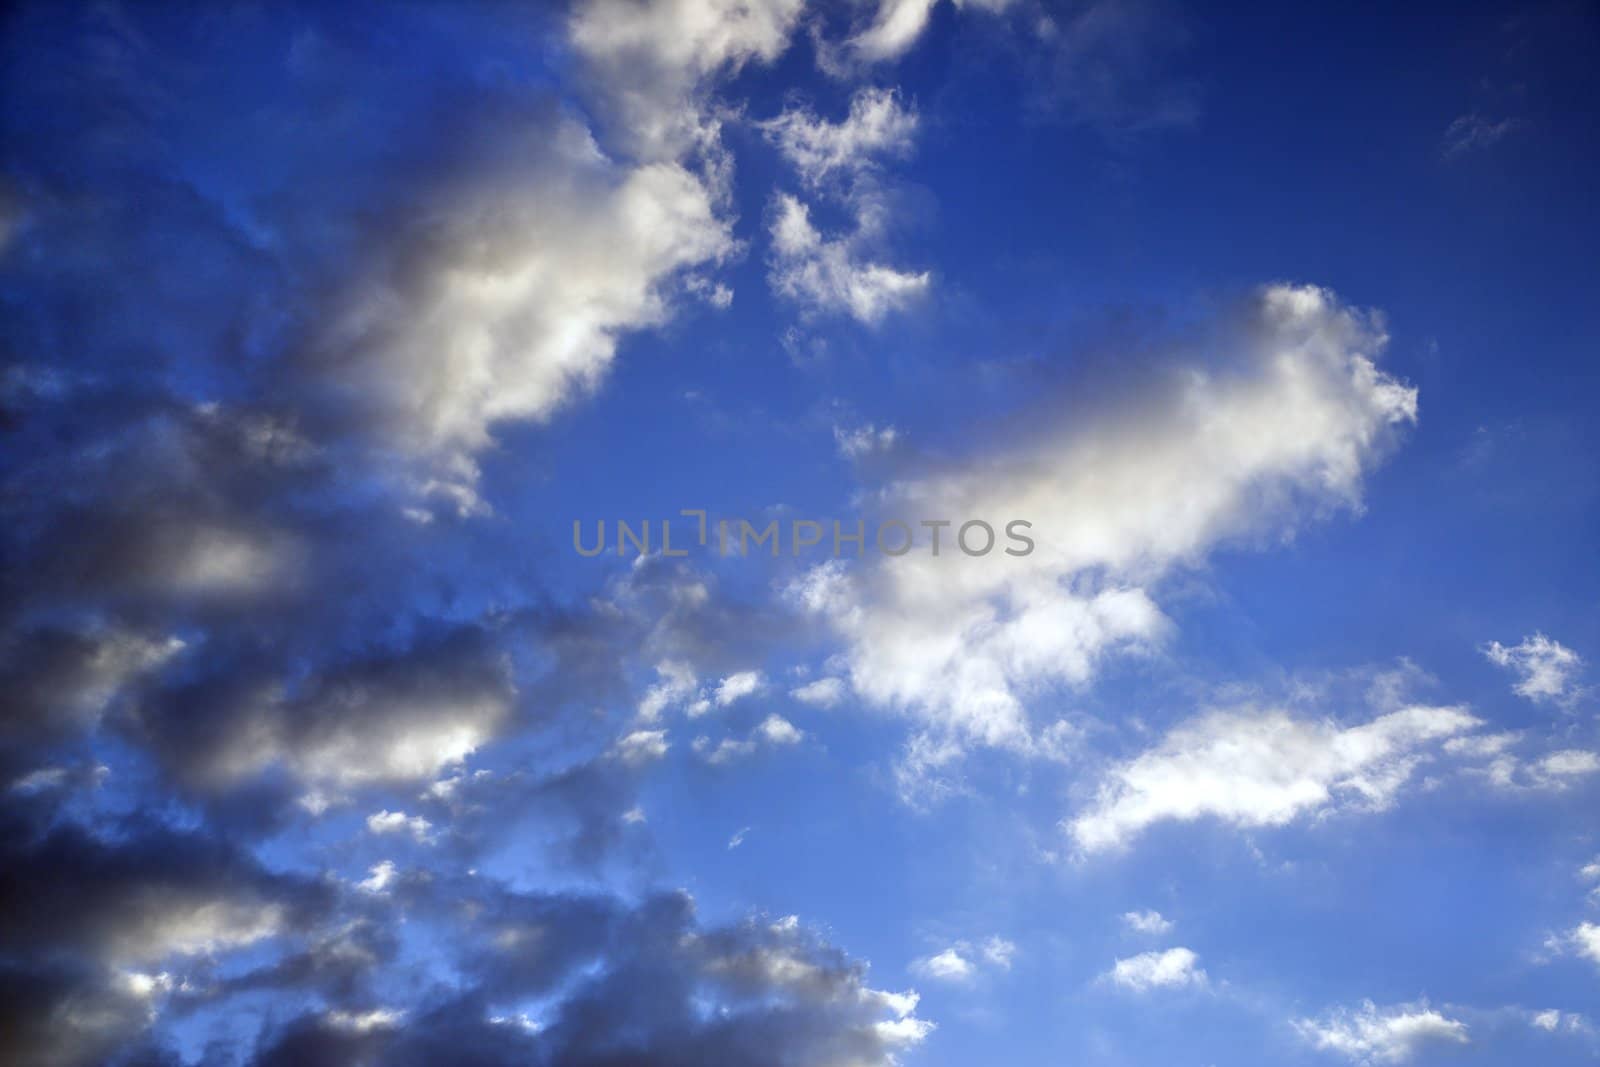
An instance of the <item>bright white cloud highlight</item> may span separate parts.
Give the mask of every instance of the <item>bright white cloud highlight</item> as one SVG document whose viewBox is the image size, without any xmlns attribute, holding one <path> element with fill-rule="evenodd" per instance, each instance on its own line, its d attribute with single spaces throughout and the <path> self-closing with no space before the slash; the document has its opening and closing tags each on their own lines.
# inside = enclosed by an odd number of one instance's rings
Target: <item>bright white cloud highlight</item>
<svg viewBox="0 0 1600 1067">
<path fill-rule="evenodd" d="M 421 816 L 407 816 L 404 812 L 383 810 L 367 816 L 366 825 L 369 832 L 379 835 L 407 832 L 417 841 L 426 841 L 432 826 L 429 820 Z"/>
<path fill-rule="evenodd" d="M 1008 939 L 995 935 L 976 943 L 962 940 L 936 954 L 913 961 L 910 968 L 913 973 L 927 980 L 954 983 L 963 983 L 973 980 L 983 971 L 1010 971 L 1017 952 L 1017 945 Z"/>
<path fill-rule="evenodd" d="M 1358 1010 L 1337 1009 L 1318 1019 L 1297 1019 L 1293 1024 L 1302 1037 L 1319 1049 L 1342 1053 L 1356 1063 L 1399 1063 L 1409 1060 L 1425 1045 L 1443 1043 L 1467 1044 L 1469 1040 L 1467 1025 L 1431 1009 L 1426 1005 L 1403 1005 L 1380 1009 L 1367 1000 Z"/>
<path fill-rule="evenodd" d="M 689 268 L 719 261 L 735 249 L 728 222 L 717 213 L 717 191 L 701 176 L 670 160 L 623 168 L 602 155 L 586 129 L 566 120 L 554 132 L 535 126 L 500 149 L 500 158 L 515 160 L 440 197 L 454 207 L 437 211 L 427 232 L 397 234 L 388 256 L 374 263 L 355 295 L 321 343 L 331 369 L 374 406 L 381 426 L 411 450 L 447 458 L 438 492 L 471 478 L 468 456 L 489 444 L 491 426 L 503 420 L 544 420 L 565 404 L 595 389 L 611 364 L 621 333 L 663 323 L 670 317 L 672 283 Z"/>
<path fill-rule="evenodd" d="M 773 251 L 769 280 L 777 293 L 819 313 L 846 314 L 865 324 L 874 326 L 890 313 L 907 307 L 927 290 L 931 278 L 927 272 L 902 271 L 875 261 L 866 249 L 880 231 L 881 217 L 877 212 L 858 214 L 856 231 L 846 236 L 826 239 L 812 224 L 808 207 L 787 193 L 777 196 L 770 233 Z"/>
<path fill-rule="evenodd" d="M 1134 932 L 1151 935 L 1164 935 L 1172 930 L 1175 924 L 1162 916 L 1159 912 L 1151 910 L 1124 913 L 1122 917 L 1124 923 Z"/>
<path fill-rule="evenodd" d="M 760 671 L 743 671 L 728 676 L 721 681 L 714 693 L 715 704 L 719 707 L 727 707 L 740 700 L 756 693 L 763 687 L 764 679 Z"/>
<path fill-rule="evenodd" d="M 898 58 L 910 50 L 924 31 L 934 8 L 940 0 L 880 0 L 871 24 L 849 40 L 848 45 L 855 54 L 865 61 L 884 61 Z M 954 0 L 956 7 L 970 7 L 993 12 L 1001 11 L 1010 6 L 1013 0 Z"/>
<path fill-rule="evenodd" d="M 837 705 L 845 696 L 846 686 L 842 679 L 827 676 L 791 690 L 790 696 L 802 703 L 817 707 L 829 708 Z"/>
<path fill-rule="evenodd" d="M 1600 965 L 1600 925 L 1590 922 L 1583 922 L 1570 933 L 1569 938 L 1572 948 L 1580 955 Z"/>
<path fill-rule="evenodd" d="M 703 98 L 706 84 L 715 77 L 731 75 L 750 62 L 772 62 L 785 51 L 806 0 L 659 0 L 648 4 L 630 0 L 585 0 L 576 6 L 569 29 L 572 42 L 594 71 L 602 95 L 623 122 L 632 151 L 647 158 L 676 157 L 715 136 L 715 120 L 708 116 Z"/>
<path fill-rule="evenodd" d="M 793 745 L 803 740 L 803 733 L 784 718 L 776 714 L 770 714 L 761 722 L 756 731 L 759 737 L 767 743 L 773 745 Z"/>
<path fill-rule="evenodd" d="M 1349 805 L 1370 808 L 1388 807 L 1429 744 L 1474 728 L 1479 721 L 1459 708 L 1418 706 L 1399 710 L 1358 726 L 1342 727 L 1329 720 L 1296 719 L 1284 710 L 1250 708 L 1213 712 L 1178 726 L 1151 750 L 1110 770 L 1091 806 L 1066 824 L 1078 847 L 1089 853 L 1124 846 L 1154 823 L 1212 818 L 1240 828 L 1284 825 L 1299 817 Z"/>
<path fill-rule="evenodd" d="M 868 87 L 854 95 L 846 120 L 833 124 L 804 109 L 788 109 L 778 117 L 762 124 L 762 128 L 806 183 L 815 186 L 831 175 L 856 172 L 868 167 L 876 157 L 908 154 L 919 122 L 916 113 L 904 105 L 895 91 Z"/>
<path fill-rule="evenodd" d="M 1118 986 L 1139 993 L 1159 988 L 1179 988 L 1205 986 L 1208 980 L 1206 972 L 1197 966 L 1199 959 L 1196 953 L 1184 946 L 1160 951 L 1147 952 L 1127 959 L 1118 959 L 1105 977 Z"/>
<path fill-rule="evenodd" d="M 914 973 L 927 979 L 943 981 L 963 981 L 972 977 L 975 972 L 974 965 L 954 948 L 949 948 L 935 955 L 917 961 L 911 966 Z"/>
<path fill-rule="evenodd" d="M 1514 692 L 1536 702 L 1568 700 L 1575 695 L 1575 682 L 1584 662 L 1577 653 L 1540 633 L 1536 633 L 1514 646 L 1506 646 L 1496 641 L 1484 646 L 1484 654 L 1491 662 L 1516 674 L 1519 678 L 1512 688 Z"/>
</svg>

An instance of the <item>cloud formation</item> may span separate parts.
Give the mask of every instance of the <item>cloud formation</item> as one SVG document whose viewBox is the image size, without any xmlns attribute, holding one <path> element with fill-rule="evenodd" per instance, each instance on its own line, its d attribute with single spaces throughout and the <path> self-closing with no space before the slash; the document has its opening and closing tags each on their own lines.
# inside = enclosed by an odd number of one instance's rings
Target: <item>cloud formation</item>
<svg viewBox="0 0 1600 1067">
<path fill-rule="evenodd" d="M 1577 653 L 1541 633 L 1535 633 L 1513 646 L 1506 646 L 1497 641 L 1490 641 L 1483 649 L 1484 656 L 1492 663 L 1518 675 L 1513 691 L 1535 702 L 1569 702 L 1578 695 L 1576 680 L 1583 668 L 1583 660 Z"/>
<path fill-rule="evenodd" d="M 1212 712 L 1177 726 L 1150 750 L 1109 770 L 1092 804 L 1065 824 L 1079 848 L 1091 853 L 1125 846 L 1147 828 L 1161 822 L 1215 819 L 1240 828 L 1282 826 L 1296 819 L 1339 808 L 1381 809 L 1391 804 L 1431 744 L 1475 728 L 1480 721 L 1460 708 L 1415 706 L 1392 712 L 1360 725 L 1343 727 L 1329 720 L 1298 719 L 1282 709 L 1250 707 Z"/>
<path fill-rule="evenodd" d="M 1422 1049 L 1431 1044 L 1469 1044 L 1467 1025 L 1430 1008 L 1425 1004 L 1397 1005 L 1381 1009 L 1368 1000 L 1357 1009 L 1336 1009 L 1317 1019 L 1296 1019 L 1294 1025 L 1299 1034 L 1316 1048 L 1342 1053 L 1356 1064 L 1405 1063 Z"/>
<path fill-rule="evenodd" d="M 1301 523 L 1341 508 L 1359 509 L 1363 476 L 1384 456 L 1396 429 L 1416 419 L 1417 392 L 1383 372 L 1374 363 L 1386 340 L 1380 316 L 1346 307 L 1330 292 L 1312 287 L 1270 286 L 1256 294 L 1244 323 L 1224 332 L 1220 343 L 1234 347 L 1230 363 L 1187 366 L 1130 399 L 1056 423 L 1056 428 L 947 471 L 888 486 L 877 503 L 884 516 L 988 520 L 997 530 L 1012 519 L 1027 519 L 1038 548 L 1022 559 L 994 554 L 973 559 L 957 548 L 957 529 L 916 531 L 925 549 L 868 566 L 821 565 L 791 587 L 795 602 L 829 622 L 844 637 L 851 686 L 872 704 L 899 710 L 957 741 L 1026 749 L 1032 742 L 1026 698 L 1053 686 L 1085 684 L 1115 654 L 1156 649 L 1172 625 L 1155 600 L 1159 580 L 1176 569 L 1197 564 L 1217 545 L 1241 539 L 1288 536 Z M 940 557 L 925 548 L 938 532 L 945 541 Z"/>
<path fill-rule="evenodd" d="M 1105 977 L 1115 985 L 1136 993 L 1144 993 L 1157 989 L 1172 988 L 1205 987 L 1208 983 L 1208 977 L 1204 969 L 1198 967 L 1198 955 L 1188 948 L 1177 947 L 1165 950 L 1147 952 L 1125 959 L 1118 959 Z"/>
</svg>

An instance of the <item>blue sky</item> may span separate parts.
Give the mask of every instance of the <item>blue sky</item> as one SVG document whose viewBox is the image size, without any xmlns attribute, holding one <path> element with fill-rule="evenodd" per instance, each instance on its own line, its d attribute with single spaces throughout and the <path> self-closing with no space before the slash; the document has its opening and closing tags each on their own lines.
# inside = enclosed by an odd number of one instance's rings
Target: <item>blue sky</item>
<svg viewBox="0 0 1600 1067">
<path fill-rule="evenodd" d="M 1600 20 L 1587 4 L 1466 5 L 1448 15 L 1345 6 L 1217 9 L 1137 0 L 576 0 L 533 4 L 21 4 L 5 16 L 0 99 L 0 557 L 0 1049 L 22 1064 L 1127 1065 L 1592 1063 L 1600 1053 L 1600 766 L 1596 242 Z M 780 550 L 717 551 L 717 525 L 776 530 Z M 651 553 L 618 548 L 617 522 L 652 526 Z M 904 556 L 874 543 L 897 520 L 913 537 Z M 967 552 L 966 523 L 989 523 L 996 547 Z"/>
</svg>

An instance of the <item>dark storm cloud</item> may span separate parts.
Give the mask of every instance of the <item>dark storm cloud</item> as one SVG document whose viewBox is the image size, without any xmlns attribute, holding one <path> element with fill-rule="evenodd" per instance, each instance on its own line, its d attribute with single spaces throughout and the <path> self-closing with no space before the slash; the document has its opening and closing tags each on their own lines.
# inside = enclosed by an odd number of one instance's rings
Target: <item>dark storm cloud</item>
<svg viewBox="0 0 1600 1067">
<path fill-rule="evenodd" d="M 926 1028 L 911 1013 L 915 1001 L 870 989 L 862 968 L 791 924 L 700 928 L 686 895 L 662 894 L 630 907 L 611 897 L 542 897 L 498 891 L 477 902 L 473 922 L 464 926 L 477 940 L 460 962 L 473 987 L 416 1013 L 355 1030 L 353 1013 L 303 1016 L 268 1041 L 255 1065 L 326 1062 L 614 1065 L 764 1065 L 885 1064 L 893 1048 Z M 558 989 L 562 994 L 541 1018 L 523 1020 L 515 1005 Z"/>
<path fill-rule="evenodd" d="M 68 823 L 33 837 L 25 827 L 11 824 L 0 847 L 0 939 L 8 952 L 29 955 L 65 952 L 90 960 L 149 965 L 175 955 L 193 955 L 303 928 L 329 905 L 328 892 L 319 884 L 268 872 L 239 849 L 203 835 L 179 833 L 159 826 L 137 826 L 118 836 L 100 836 Z"/>
<path fill-rule="evenodd" d="M 33 966 L 0 959 L 0 1056 L 10 1063 L 41 1067 L 58 1067 L 113 1061 L 114 1054 L 125 1050 L 148 1023 L 150 1007 L 146 999 L 130 988 L 126 980 L 100 968 L 61 962 L 43 962 Z"/>
<path fill-rule="evenodd" d="M 239 849 L 201 834 L 181 833 L 143 822 L 98 835 L 74 824 L 40 826 L 23 807 L 11 807 L 0 825 L 0 1060 L 10 1063 L 67 1064 L 110 1062 L 113 1053 L 126 1053 L 149 1023 L 169 983 L 163 968 L 270 938 L 293 938 L 312 928 L 333 907 L 333 894 L 322 883 L 272 874 Z"/>
</svg>

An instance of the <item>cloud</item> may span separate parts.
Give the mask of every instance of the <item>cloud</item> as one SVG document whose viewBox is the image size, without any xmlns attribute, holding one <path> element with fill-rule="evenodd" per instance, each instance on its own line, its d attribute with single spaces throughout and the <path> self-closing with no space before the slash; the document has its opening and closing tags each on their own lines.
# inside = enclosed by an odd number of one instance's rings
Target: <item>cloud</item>
<svg viewBox="0 0 1600 1067">
<path fill-rule="evenodd" d="M 0 938 L 8 948 L 0 967 L 0 1060 L 65 1065 L 99 1061 L 116 1050 L 133 1049 L 176 983 L 169 973 L 207 967 L 237 951 L 259 948 L 312 929 L 333 903 L 325 884 L 272 873 L 245 852 L 200 833 L 181 833 L 133 819 L 110 835 L 69 823 L 46 828 L 25 826 L 14 806 L 0 822 Z"/>
<path fill-rule="evenodd" d="M 905 309 L 923 295 L 930 283 L 930 273 L 899 270 L 876 261 L 867 249 L 882 232 L 882 212 L 877 206 L 860 208 L 854 232 L 842 237 L 826 238 L 813 226 L 807 206 L 788 193 L 776 196 L 770 232 L 773 250 L 769 278 L 775 292 L 814 312 L 824 314 L 846 314 L 867 325 L 875 325 L 892 312 Z"/>
<path fill-rule="evenodd" d="M 697 689 L 698 679 L 692 668 L 687 664 L 664 660 L 656 665 L 656 671 L 660 681 L 650 687 L 637 705 L 638 716 L 643 720 L 654 722 L 666 708 L 683 704 Z"/>
<path fill-rule="evenodd" d="M 935 955 L 916 961 L 912 966 L 913 973 L 929 979 L 945 981 L 965 981 L 975 974 L 975 966 L 954 948 L 949 948 Z"/>
<path fill-rule="evenodd" d="M 837 452 L 846 459 L 857 460 L 893 449 L 900 436 L 894 426 L 877 427 L 872 422 L 849 430 L 836 425 L 833 431 Z"/>
<path fill-rule="evenodd" d="M 365 892 L 373 894 L 382 894 L 388 891 L 395 880 L 398 872 L 395 864 L 389 860 L 383 860 L 370 868 L 368 877 L 357 883 L 357 888 Z"/>
<path fill-rule="evenodd" d="M 311 677 L 292 695 L 275 679 L 239 667 L 226 679 L 206 678 L 145 698 L 136 710 L 136 733 L 185 780 L 205 789 L 224 789 L 275 768 L 288 769 L 312 794 L 330 798 L 370 783 L 424 781 L 466 758 L 508 724 L 515 692 L 508 662 L 486 631 L 470 627 L 420 640 L 410 647 L 346 663 Z M 205 708 L 204 729 L 195 729 L 195 708 Z"/>
<path fill-rule="evenodd" d="M 847 117 L 839 123 L 829 122 L 802 108 L 791 109 L 759 125 L 808 186 L 818 186 L 831 176 L 858 175 L 872 166 L 878 157 L 909 155 L 918 126 L 917 112 L 903 104 L 897 91 L 866 87 L 853 96 Z"/>
<path fill-rule="evenodd" d="M 729 839 L 727 843 L 727 850 L 731 851 L 740 847 L 743 843 L 752 827 L 743 827 L 734 833 Z"/>
<path fill-rule="evenodd" d="M 762 739 L 771 745 L 791 745 L 800 742 L 805 735 L 786 719 L 774 713 L 767 716 L 757 727 L 757 732 Z"/>
<path fill-rule="evenodd" d="M 716 707 L 725 708 L 760 691 L 764 684 L 763 675 L 757 670 L 737 672 L 724 678 L 717 687 L 713 695 Z"/>
<path fill-rule="evenodd" d="M 615 754 L 624 764 L 637 765 L 662 759 L 670 747 L 665 730 L 635 730 L 619 739 L 614 749 Z"/>
<path fill-rule="evenodd" d="M 1114 654 L 1147 652 L 1158 647 L 1172 626 L 1154 598 L 1158 580 L 1180 568 L 1199 565 L 1219 543 L 1288 538 L 1299 524 L 1341 508 L 1359 509 L 1363 477 L 1383 456 L 1397 429 L 1416 419 L 1416 391 L 1379 370 L 1374 360 L 1386 342 L 1380 315 L 1347 308 L 1325 289 L 1274 285 L 1257 292 L 1243 322 L 1222 326 L 1217 344 L 1232 353 L 1232 362 L 1182 365 L 1134 395 L 1082 412 L 1060 409 L 1045 432 L 1018 431 L 1020 440 L 946 470 L 884 488 L 875 505 L 885 517 L 988 521 L 1003 546 L 1006 523 L 1026 519 L 1037 549 L 1025 556 L 968 556 L 954 544 L 958 529 L 917 530 L 919 547 L 905 556 L 852 566 L 836 560 L 819 566 L 789 587 L 792 601 L 831 624 L 845 640 L 851 686 L 871 704 L 902 711 L 958 741 L 1027 749 L 1032 740 L 1024 700 L 1050 686 L 1087 684 Z M 943 552 L 934 558 L 928 545 L 934 532 L 942 532 Z"/>
<path fill-rule="evenodd" d="M 678 157 L 715 135 L 714 119 L 706 113 L 707 84 L 716 77 L 732 75 L 749 62 L 770 63 L 784 53 L 806 0 L 671 0 L 645 5 L 628 0 L 585 0 L 575 6 L 569 28 L 570 40 L 592 69 L 598 94 L 619 118 L 630 150 L 646 158 Z"/>
<path fill-rule="evenodd" d="M 1480 722 L 1460 708 L 1415 706 L 1396 711 L 1360 725 L 1343 727 L 1329 720 L 1297 719 L 1282 709 L 1249 707 L 1212 712 L 1178 725 L 1150 750 L 1109 770 L 1091 806 L 1065 824 L 1073 839 L 1086 853 L 1123 847 L 1154 823 L 1212 818 L 1239 828 L 1278 826 L 1329 810 L 1388 807 L 1404 785 L 1429 744 L 1472 729 Z"/>
<path fill-rule="evenodd" d="M 790 696 L 802 703 L 817 707 L 828 708 L 836 706 L 845 696 L 846 686 L 842 679 L 834 677 L 825 677 L 810 682 L 791 690 Z"/>
<path fill-rule="evenodd" d="M 690 268 L 717 263 L 734 251 L 729 223 L 718 215 L 717 194 L 704 178 L 674 161 L 621 166 L 602 155 L 586 129 L 569 119 L 526 117 L 522 124 L 475 135 L 493 141 L 493 157 L 435 195 L 442 201 L 435 215 L 394 219 L 368 251 L 359 284 L 314 342 L 314 356 L 334 381 L 376 406 L 372 417 L 400 446 L 426 454 L 467 457 L 489 445 L 491 426 L 504 420 L 547 420 L 558 408 L 593 391 L 613 360 L 621 332 L 666 322 L 671 282 Z M 447 475 L 465 466 L 459 457 Z"/>
<path fill-rule="evenodd" d="M 847 46 L 855 57 L 868 62 L 895 60 L 910 50 L 923 33 L 939 0 L 879 0 L 870 24 L 848 40 Z M 999 12 L 1011 6 L 1014 0 L 953 0 L 957 8 L 969 7 L 990 12 Z"/>
<path fill-rule="evenodd" d="M 319 887 L 269 873 L 239 851 L 201 835 L 178 833 L 157 827 L 143 828 L 122 840 L 103 838 L 77 826 L 62 826 L 37 839 L 21 838 L 16 827 L 7 827 L 0 890 L 5 941 L 17 953 L 75 953 L 94 961 L 117 965 L 154 964 L 173 957 L 209 955 L 251 945 L 305 923 L 327 903 Z"/>
<path fill-rule="evenodd" d="M 1017 952 L 1017 947 L 1013 941 L 997 936 L 992 936 L 984 941 L 981 946 L 981 952 L 984 959 L 991 964 L 1003 970 L 1009 970 Z"/>
<path fill-rule="evenodd" d="M 1135 912 L 1127 912 L 1122 917 L 1124 923 L 1134 932 L 1158 936 L 1168 933 L 1175 927 L 1174 923 L 1164 918 L 1159 912 L 1152 910 Z"/>
<path fill-rule="evenodd" d="M 775 1047 L 796 1067 L 843 1063 L 889 1067 L 897 1053 L 924 1040 L 933 1024 L 916 1016 L 917 995 L 878 990 L 865 983 L 866 971 L 798 925 L 751 922 L 710 928 L 697 923 L 689 899 L 677 893 L 652 896 L 631 907 L 614 897 L 523 894 L 457 885 L 447 891 L 470 893 L 476 918 L 457 933 L 468 992 L 417 1010 L 385 1014 L 380 1025 L 359 1029 L 332 1026 L 326 1013 L 309 1013 L 271 1032 L 252 1062 L 254 1067 L 305 1062 L 378 1062 L 408 1065 L 472 1057 L 475 1064 L 552 1063 L 583 1065 L 626 1062 L 714 1063 L 740 1067 L 769 1063 Z M 423 919 L 450 902 L 438 890 L 409 902 Z M 540 1007 L 524 1021 L 496 1004 L 531 1002 Z"/>
<path fill-rule="evenodd" d="M 1185 988 L 1202 987 L 1209 983 L 1206 972 L 1198 967 L 1198 956 L 1189 948 L 1178 947 L 1160 951 L 1147 952 L 1126 959 L 1118 958 L 1113 967 L 1104 977 L 1120 987 L 1139 993 L 1161 988 Z"/>
<path fill-rule="evenodd" d="M 1442 138 L 1442 152 L 1447 161 L 1475 151 L 1487 150 L 1510 134 L 1526 126 L 1524 122 L 1515 118 L 1491 119 L 1476 113 L 1468 113 L 1457 117 L 1447 127 Z"/>
<path fill-rule="evenodd" d="M 378 835 L 406 832 L 419 841 L 427 841 L 432 825 L 427 819 L 420 816 L 407 816 L 403 811 L 393 811 L 383 810 L 367 816 L 366 825 L 369 832 Z"/>
<path fill-rule="evenodd" d="M 932 10 L 938 0 L 879 0 L 878 10 L 869 26 L 850 40 L 849 44 L 858 54 L 869 60 L 882 60 L 895 58 L 907 52 L 924 30 Z"/>
<path fill-rule="evenodd" d="M 1583 667 L 1583 660 L 1577 653 L 1540 633 L 1536 633 L 1514 646 L 1506 646 L 1494 640 L 1483 647 L 1483 653 L 1490 662 L 1520 676 L 1512 691 L 1535 702 L 1568 703 L 1580 694 L 1575 682 Z"/>
<path fill-rule="evenodd" d="M 869 88 L 856 92 L 846 119 L 832 124 L 805 110 L 792 109 L 761 125 L 807 186 L 845 205 L 854 227 L 842 236 L 825 237 L 811 221 L 811 208 L 789 193 L 777 193 L 771 205 L 769 281 L 775 291 L 813 314 L 847 314 L 866 325 L 875 325 L 891 312 L 905 309 L 929 287 L 930 274 L 895 269 L 880 262 L 875 251 L 888 230 L 889 202 L 875 171 L 879 156 L 909 154 L 918 119 L 894 92 Z"/>
<path fill-rule="evenodd" d="M 702 735 L 696 738 L 692 745 L 693 751 L 709 764 L 724 765 L 754 755 L 761 747 L 778 748 L 796 745 L 804 739 L 805 733 L 781 716 L 771 712 L 757 724 L 744 739 L 724 738 L 714 744 L 710 737 Z"/>
<path fill-rule="evenodd" d="M 1010 971 L 1017 952 L 1017 947 L 1014 942 L 996 935 L 979 942 L 960 941 L 938 953 L 914 960 L 910 966 L 911 973 L 928 980 L 955 983 L 963 983 L 976 979 L 984 969 Z"/>
<path fill-rule="evenodd" d="M 1569 933 L 1568 937 L 1570 945 L 1575 952 L 1597 964 L 1600 964 L 1600 925 L 1589 922 L 1583 922 Z"/>
<path fill-rule="evenodd" d="M 1467 1025 L 1430 1008 L 1425 1004 L 1399 1005 L 1381 1009 L 1366 1000 L 1358 1010 L 1336 1009 L 1318 1019 L 1298 1019 L 1292 1024 L 1302 1037 L 1319 1049 L 1342 1053 L 1354 1062 L 1364 1064 L 1405 1062 L 1427 1045 L 1444 1043 L 1469 1044 Z"/>
</svg>

